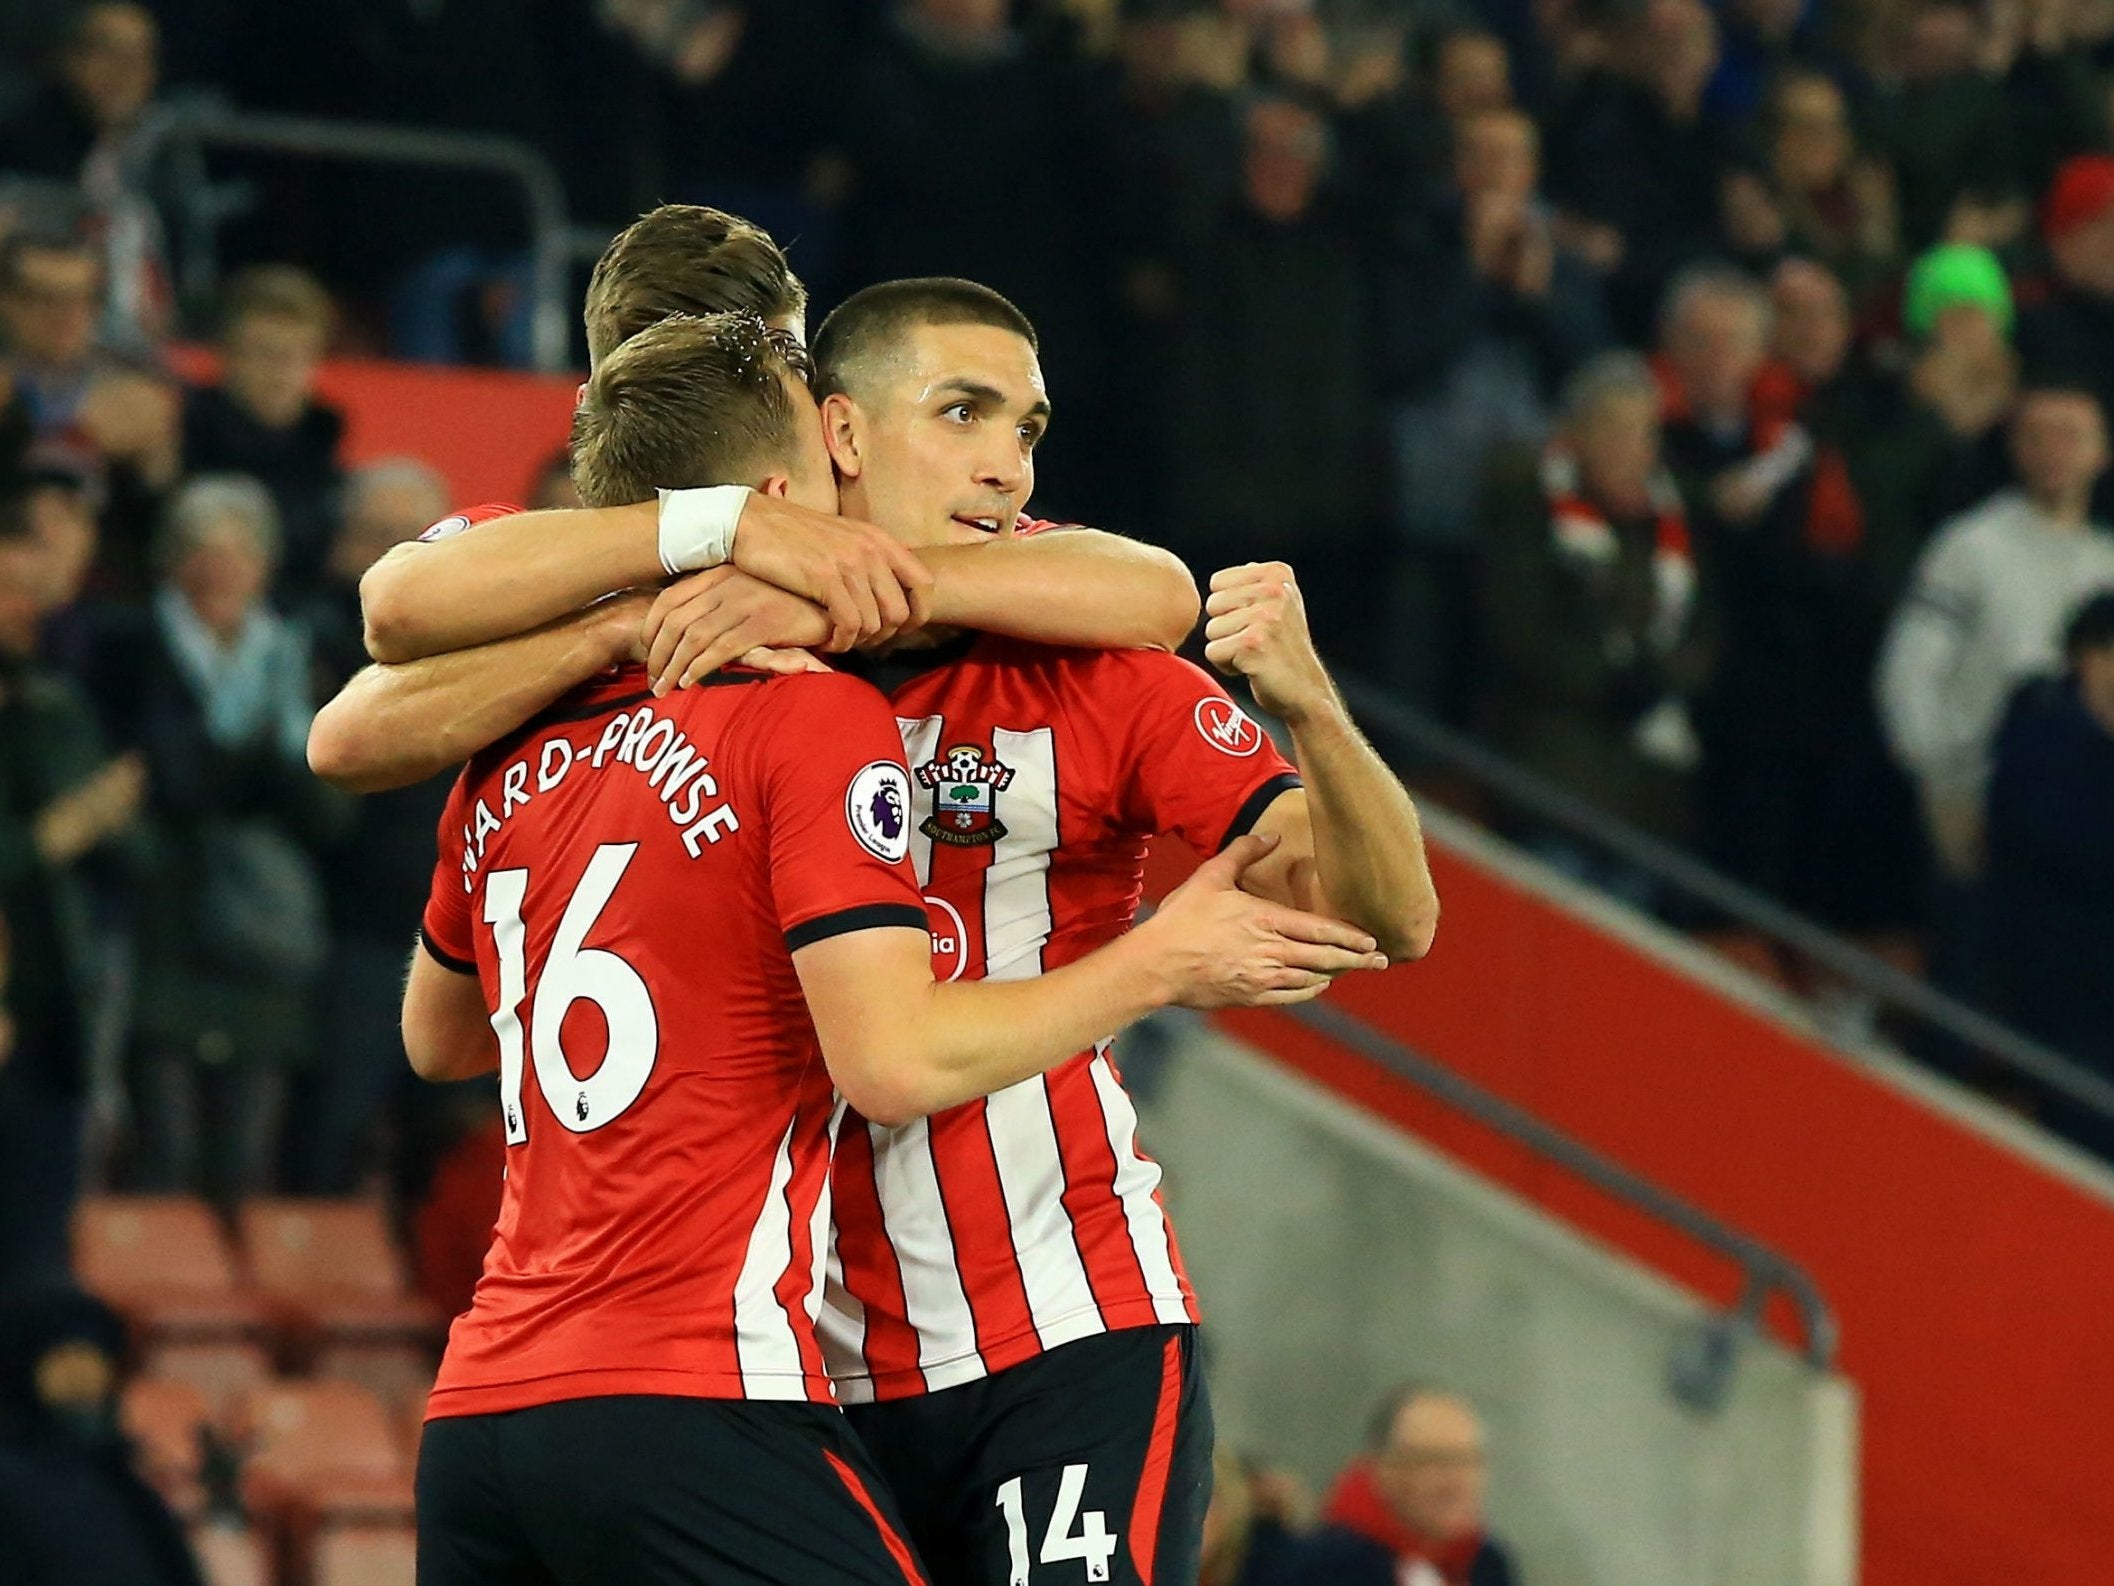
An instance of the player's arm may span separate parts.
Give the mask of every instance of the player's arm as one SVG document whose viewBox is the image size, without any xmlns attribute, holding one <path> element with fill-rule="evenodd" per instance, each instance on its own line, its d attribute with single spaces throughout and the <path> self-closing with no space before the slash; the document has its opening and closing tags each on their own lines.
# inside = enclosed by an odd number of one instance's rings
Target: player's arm
<svg viewBox="0 0 2114 1586">
<path fill-rule="evenodd" d="M 523 635 L 448 654 L 365 668 L 316 714 L 307 744 L 310 768 L 321 778 L 348 792 L 369 793 L 411 785 L 458 764 L 540 713 L 573 687 L 636 654 L 640 623 L 651 602 L 647 595 L 618 596 Z"/>
<path fill-rule="evenodd" d="M 1170 552 L 1093 529 L 1065 529 L 1022 538 L 992 536 L 964 528 L 960 542 L 920 548 L 915 554 L 932 575 L 929 621 L 1051 644 L 1100 648 L 1176 648 L 1198 616 L 1198 594 L 1188 569 Z M 832 639 L 827 615 L 811 602 L 724 567 L 679 580 L 663 591 L 646 623 L 647 662 L 659 694 L 694 683 L 754 649 L 826 649 Z"/>
<path fill-rule="evenodd" d="M 884 926 L 833 936 L 798 948 L 793 957 L 833 1081 L 851 1105 L 876 1123 L 898 1125 L 1012 1085 L 1072 1056 L 1160 1007 L 1250 1006 L 1295 1002 L 1317 996 L 1340 972 L 1385 966 L 1370 937 L 1339 922 L 1280 906 L 1239 891 L 1241 874 L 1275 846 L 1275 839 L 1251 836 L 1238 840 L 1174 893 L 1150 921 L 1075 963 L 1020 982 L 934 982 L 928 931 Z"/>
<path fill-rule="evenodd" d="M 1371 933 L 1392 960 L 1421 958 L 1431 947 L 1440 911 L 1416 809 L 1407 791 L 1358 730 L 1313 647 L 1293 571 L 1280 562 L 1228 568 L 1213 576 L 1208 606 L 1206 658 L 1223 671 L 1247 676 L 1258 702 L 1287 723 L 1304 787 L 1279 794 L 1252 829 L 1283 839 L 1269 860 L 1250 871 L 1247 884 L 1260 895 L 1344 918 Z"/>
<path fill-rule="evenodd" d="M 444 965 L 424 941 L 413 952 L 402 1007 L 402 1036 L 412 1069 L 422 1079 L 432 1082 L 463 1081 L 498 1069 L 498 1046 L 478 976 L 469 965 Z"/>
<path fill-rule="evenodd" d="M 694 531 L 695 515 L 685 508 L 708 492 L 680 491 L 663 503 L 514 514 L 479 523 L 456 534 L 394 547 L 362 577 L 361 594 L 369 653 L 380 662 L 404 662 L 522 634 L 578 610 L 603 596 L 709 565 L 717 556 Z M 728 559 L 738 568 L 803 596 L 827 610 L 841 645 L 885 637 L 920 619 L 928 575 L 905 548 L 873 526 L 809 510 L 763 491 L 750 491 L 740 505 Z"/>
</svg>

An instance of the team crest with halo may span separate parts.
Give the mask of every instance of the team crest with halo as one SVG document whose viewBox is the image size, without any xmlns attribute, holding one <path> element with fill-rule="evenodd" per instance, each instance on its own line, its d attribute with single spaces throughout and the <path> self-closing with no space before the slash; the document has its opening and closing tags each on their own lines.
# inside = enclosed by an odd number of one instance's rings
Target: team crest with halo
<svg viewBox="0 0 2114 1586">
<path fill-rule="evenodd" d="M 1008 833 L 996 810 L 996 796 L 1010 784 L 1015 773 L 975 744 L 950 746 L 938 758 L 915 769 L 918 784 L 933 791 L 933 813 L 922 822 L 920 830 L 933 841 L 955 847 L 980 847 L 995 844 Z"/>
</svg>

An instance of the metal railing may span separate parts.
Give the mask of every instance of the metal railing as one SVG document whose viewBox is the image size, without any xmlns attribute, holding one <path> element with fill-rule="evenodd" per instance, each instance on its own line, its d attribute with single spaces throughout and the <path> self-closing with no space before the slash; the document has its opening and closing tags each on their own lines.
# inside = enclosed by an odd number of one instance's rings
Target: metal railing
<svg viewBox="0 0 2114 1586">
<path fill-rule="evenodd" d="M 1340 685 L 1355 716 L 1398 764 L 1444 768 L 1495 794 L 1505 805 L 1620 858 L 1729 919 L 1759 932 L 1882 1005 L 1905 1014 L 2052 1094 L 2114 1121 L 2114 1084 L 2078 1064 L 1658 839 L 1639 831 L 1359 678 L 1343 677 Z"/>
<path fill-rule="evenodd" d="M 1283 1008 L 1283 1013 L 1421 1089 L 1463 1115 L 1524 1146 L 1614 1198 L 1679 1231 L 1738 1266 L 1743 1290 L 1737 1302 L 1682 1339 L 1667 1372 L 1669 1389 L 1683 1403 L 1701 1413 L 1712 1413 L 1724 1403 L 1743 1343 L 1758 1331 L 1770 1296 L 1782 1294 L 1798 1317 L 1806 1361 L 1819 1372 L 1833 1368 L 1840 1336 L 1835 1316 L 1812 1277 L 1788 1258 L 1608 1158 L 1530 1113 L 1324 1001 Z"/>
<path fill-rule="evenodd" d="M 159 107 L 126 153 L 134 170 L 150 169 L 166 150 L 189 151 L 200 179 L 187 194 L 186 286 L 201 289 L 210 284 L 217 254 L 213 236 L 231 210 L 206 189 L 196 155 L 207 146 L 356 163 L 405 165 L 497 176 L 517 185 L 529 220 L 532 269 L 531 339 L 536 367 L 553 373 L 569 366 L 571 313 L 569 288 L 573 235 L 562 184 L 554 166 L 535 149 L 517 140 L 492 135 L 436 131 L 374 123 L 257 113 L 235 109 L 207 98 L 177 100 Z"/>
</svg>

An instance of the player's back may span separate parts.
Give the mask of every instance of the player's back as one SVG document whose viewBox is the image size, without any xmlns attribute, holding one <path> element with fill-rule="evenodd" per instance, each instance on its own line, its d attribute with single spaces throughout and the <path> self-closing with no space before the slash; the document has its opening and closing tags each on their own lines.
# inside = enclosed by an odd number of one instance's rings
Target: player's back
<svg viewBox="0 0 2114 1586">
<path fill-rule="evenodd" d="M 498 1037 L 509 1165 L 500 1219 L 471 1310 L 455 1324 L 430 1413 L 477 1414 L 610 1393 L 823 1400 L 830 1397 L 811 1323 L 826 1240 L 828 1159 L 839 1112 L 791 960 L 792 949 L 881 909 L 912 925 L 923 919 L 888 820 L 901 835 L 903 782 L 887 714 L 868 686 L 843 677 L 736 674 L 658 701 L 648 694 L 644 670 L 628 667 L 580 690 L 466 768 L 445 819 L 427 942 L 438 958 L 478 972 Z"/>
</svg>

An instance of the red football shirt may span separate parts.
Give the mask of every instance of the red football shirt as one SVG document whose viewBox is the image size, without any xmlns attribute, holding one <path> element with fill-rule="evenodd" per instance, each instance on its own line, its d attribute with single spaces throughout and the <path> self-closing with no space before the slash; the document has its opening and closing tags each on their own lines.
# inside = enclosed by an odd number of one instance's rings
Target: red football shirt
<svg viewBox="0 0 2114 1586">
<path fill-rule="evenodd" d="M 1023 979 L 1075 960 L 1128 929 L 1139 901 L 1149 839 L 1171 833 L 1208 855 L 1248 829 L 1297 775 L 1251 719 L 1200 668 L 1161 652 L 1068 650 L 991 637 L 890 692 L 912 778 L 911 855 L 930 910 L 937 978 Z M 835 1239 L 822 1331 L 831 1373 L 845 1402 L 903 1397 L 976 1379 L 1067 1341 L 1108 1330 L 1197 1319 L 1196 1305 L 1158 1195 L 1159 1169 L 1137 1149 L 1135 1115 L 1104 1042 L 1032 1081 L 895 1130 L 853 1117 L 840 1136 L 834 1173 Z"/>
<path fill-rule="evenodd" d="M 479 975 L 499 1041 L 508 1166 L 500 1216 L 471 1309 L 455 1322 L 428 1414 L 489 1413 L 577 1397 L 624 1394 L 829 1401 L 831 1394 L 815 1331 L 827 1242 L 829 1157 L 841 1114 L 791 960 L 792 949 L 848 930 L 926 922 L 907 859 L 909 787 L 891 714 L 871 685 L 846 676 L 733 674 L 655 701 L 642 668 L 628 667 L 582 688 L 464 769 L 445 817 L 424 938 L 440 962 Z"/>
</svg>

